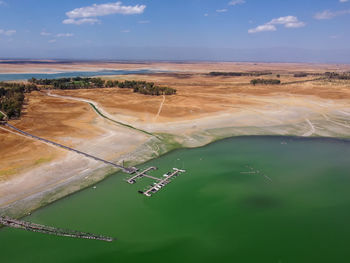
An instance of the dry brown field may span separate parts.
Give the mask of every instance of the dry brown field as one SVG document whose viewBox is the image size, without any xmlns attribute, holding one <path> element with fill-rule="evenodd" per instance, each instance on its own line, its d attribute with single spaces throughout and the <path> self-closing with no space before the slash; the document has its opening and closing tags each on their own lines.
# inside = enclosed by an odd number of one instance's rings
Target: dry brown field
<svg viewBox="0 0 350 263">
<path fill-rule="evenodd" d="M 206 74 L 194 73 L 180 73 L 176 74 L 158 74 L 103 77 L 107 79 L 130 80 L 142 80 L 154 82 L 158 85 L 168 86 L 177 89 L 177 95 L 173 96 L 166 96 L 159 117 L 155 120 L 163 99 L 162 97 L 155 97 L 138 94 L 134 94 L 131 90 L 124 90 L 115 88 L 94 90 L 72 90 L 68 91 L 54 90 L 55 94 L 70 96 L 94 100 L 100 104 L 111 113 L 117 115 L 129 116 L 131 120 L 142 122 L 147 122 L 178 121 L 199 118 L 239 107 L 245 107 L 249 108 L 249 105 L 260 105 L 256 97 L 290 96 L 311 96 L 322 99 L 346 100 L 350 98 L 350 94 L 349 81 L 341 81 L 337 80 L 332 82 L 322 80 L 311 82 L 299 83 L 284 85 L 251 85 L 250 80 L 254 77 L 213 77 Z M 281 75 L 280 80 L 284 83 L 316 79 L 319 77 L 294 78 L 291 74 Z M 260 77 L 263 78 L 276 78 L 275 74 Z"/>
<path fill-rule="evenodd" d="M 26 102 L 21 119 L 10 122 L 17 127 L 33 134 L 70 146 L 74 146 L 83 140 L 89 139 L 99 135 L 98 128 L 88 125 L 95 117 L 95 113 L 86 103 L 74 102 L 48 97 L 39 92 L 33 92 L 27 95 Z M 64 151 L 31 139 L 13 134 L 7 131 L 0 130 L 0 157 L 0 181 L 9 177 L 44 163 L 49 162 L 65 155 Z"/>
</svg>

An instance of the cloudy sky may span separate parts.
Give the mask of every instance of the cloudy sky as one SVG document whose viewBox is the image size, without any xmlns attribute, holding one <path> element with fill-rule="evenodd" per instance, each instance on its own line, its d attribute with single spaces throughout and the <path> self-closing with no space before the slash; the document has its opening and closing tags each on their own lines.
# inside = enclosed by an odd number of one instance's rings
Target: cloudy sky
<svg viewBox="0 0 350 263">
<path fill-rule="evenodd" d="M 350 62 L 350 0 L 268 0 L 264 1 L 258 0 L 132 0 L 117 1 L 106 0 L 0 0 L 0 58 L 30 58 L 111 59 L 216 60 L 250 60 L 284 61 L 303 60 L 313 62 Z"/>
</svg>

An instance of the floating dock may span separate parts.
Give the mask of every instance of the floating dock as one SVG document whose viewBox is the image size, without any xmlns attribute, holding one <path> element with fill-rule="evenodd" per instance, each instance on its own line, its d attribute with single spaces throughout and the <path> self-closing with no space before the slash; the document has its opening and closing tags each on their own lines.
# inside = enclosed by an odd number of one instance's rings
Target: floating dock
<svg viewBox="0 0 350 263">
<path fill-rule="evenodd" d="M 163 175 L 165 177 L 163 178 L 159 178 L 148 175 L 147 172 L 158 169 L 155 167 L 150 167 L 139 173 L 127 180 L 128 184 L 134 184 L 138 181 L 135 180 L 145 177 L 152 179 L 156 181 L 149 188 L 144 191 L 139 191 L 139 193 L 149 197 L 153 196 L 151 195 L 157 192 L 171 182 L 172 179 L 183 173 L 187 171 L 176 168 L 173 168 L 173 171 Z"/>
</svg>

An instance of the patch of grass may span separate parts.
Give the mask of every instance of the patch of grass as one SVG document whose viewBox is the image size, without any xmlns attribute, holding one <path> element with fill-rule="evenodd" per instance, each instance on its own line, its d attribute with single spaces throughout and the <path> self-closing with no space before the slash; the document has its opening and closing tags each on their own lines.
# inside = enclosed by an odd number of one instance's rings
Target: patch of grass
<svg viewBox="0 0 350 263">
<path fill-rule="evenodd" d="M 165 153 L 166 152 L 181 148 L 184 147 L 178 142 L 177 142 L 174 135 L 163 133 L 157 133 L 157 136 L 155 136 L 161 140 L 161 142 L 162 143 L 158 144 L 160 149 L 159 150 L 159 154 L 161 155 Z M 164 148 L 166 149 L 163 149 Z"/>
<path fill-rule="evenodd" d="M 38 159 L 34 162 L 34 165 L 39 165 L 44 163 L 49 162 L 54 158 L 50 157 L 46 157 L 48 158 L 43 157 Z"/>
<path fill-rule="evenodd" d="M 14 168 L 9 168 L 11 169 L 1 170 L 0 171 L 0 178 L 3 177 L 10 176 L 16 174 L 17 170 Z"/>
</svg>

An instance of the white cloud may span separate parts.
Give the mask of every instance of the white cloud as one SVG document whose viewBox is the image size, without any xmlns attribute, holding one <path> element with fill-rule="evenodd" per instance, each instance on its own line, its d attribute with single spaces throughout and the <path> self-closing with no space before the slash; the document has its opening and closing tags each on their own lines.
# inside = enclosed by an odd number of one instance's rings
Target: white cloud
<svg viewBox="0 0 350 263">
<path fill-rule="evenodd" d="M 61 23 L 66 24 L 73 24 L 78 25 L 87 24 L 91 24 L 91 25 L 96 23 L 100 23 L 100 20 L 93 18 L 74 19 L 68 18 L 70 19 L 66 19 Z"/>
<path fill-rule="evenodd" d="M 306 24 L 304 22 L 298 21 L 299 22 L 286 23 L 285 26 L 287 28 L 300 28 L 305 26 Z"/>
<path fill-rule="evenodd" d="M 142 20 L 137 22 L 140 24 L 148 24 L 151 22 L 148 20 Z"/>
<path fill-rule="evenodd" d="M 345 15 L 350 14 L 350 9 L 348 10 L 334 11 L 326 10 L 315 14 L 314 17 L 316 19 L 321 20 L 325 20 L 335 18 L 335 17 Z"/>
<path fill-rule="evenodd" d="M 205 18 L 206 17 L 210 15 L 207 13 L 204 14 Z"/>
<path fill-rule="evenodd" d="M 120 31 L 123 33 L 130 33 L 131 31 L 127 29 L 125 30 Z"/>
<path fill-rule="evenodd" d="M 4 1 L 0 1 L 0 6 L 4 6 L 8 4 Z"/>
<path fill-rule="evenodd" d="M 232 6 L 243 4 L 247 3 L 246 2 L 245 0 L 233 0 L 228 3 L 228 4 Z"/>
<path fill-rule="evenodd" d="M 229 10 L 227 9 L 219 9 L 217 10 L 216 11 L 216 12 L 221 13 L 227 12 Z"/>
<path fill-rule="evenodd" d="M 63 21 L 64 24 L 74 24 L 79 25 L 88 23 L 89 24 L 94 24 L 100 21 L 93 18 L 107 15 L 118 14 L 127 15 L 142 14 L 147 6 L 143 5 L 127 6 L 121 4 L 123 3 L 119 1 L 114 3 L 98 4 L 92 4 L 94 5 L 78 8 L 77 8 L 66 13 L 68 18 Z"/>
<path fill-rule="evenodd" d="M 72 37 L 75 35 L 71 33 L 58 33 L 60 34 L 56 34 L 57 39 L 58 38 L 67 37 Z"/>
<path fill-rule="evenodd" d="M 267 24 L 258 26 L 255 28 L 248 30 L 248 33 L 255 33 L 262 32 L 271 31 L 275 31 L 277 30 L 276 26 Z"/>
<path fill-rule="evenodd" d="M 50 36 L 51 34 L 51 33 L 44 31 L 43 31 L 39 34 L 42 36 Z"/>
<path fill-rule="evenodd" d="M 54 43 L 58 40 L 54 39 L 52 39 L 47 42 L 49 43 Z"/>
<path fill-rule="evenodd" d="M 314 18 L 319 20 L 330 19 L 336 16 L 334 13 L 328 10 L 325 10 L 325 11 L 317 13 L 314 16 Z"/>
<path fill-rule="evenodd" d="M 5 33 L 6 36 L 11 36 L 15 34 L 16 34 L 16 30 L 7 30 Z"/>
<path fill-rule="evenodd" d="M 117 2 L 115 3 L 111 3 L 96 5 L 98 4 L 94 4 L 91 6 L 84 7 L 75 9 L 66 13 L 66 15 L 70 18 L 82 18 L 93 17 L 104 16 L 112 14 L 120 14 L 127 15 L 138 14 L 142 14 L 144 11 L 146 7 L 145 5 L 125 6 L 122 5 L 122 2 Z"/>
<path fill-rule="evenodd" d="M 0 35 L 11 36 L 15 34 L 16 32 L 16 30 L 6 30 L 0 29 Z"/>
<path fill-rule="evenodd" d="M 285 28 L 297 28 L 304 27 L 306 24 L 303 22 L 298 20 L 298 18 L 294 16 L 286 16 L 284 17 L 276 18 L 265 24 L 257 26 L 258 27 L 248 30 L 248 33 L 254 33 L 270 31 L 276 31 L 277 29 L 276 25 L 284 25 Z"/>
<path fill-rule="evenodd" d="M 287 27 L 300 27 L 305 25 L 304 23 L 299 21 L 297 17 L 293 16 L 285 16 L 287 17 L 282 17 L 274 19 L 273 19 L 267 24 L 276 24 L 285 25 Z"/>
<path fill-rule="evenodd" d="M 350 0 L 339 0 L 340 3 L 345 3 L 349 1 Z"/>
</svg>

